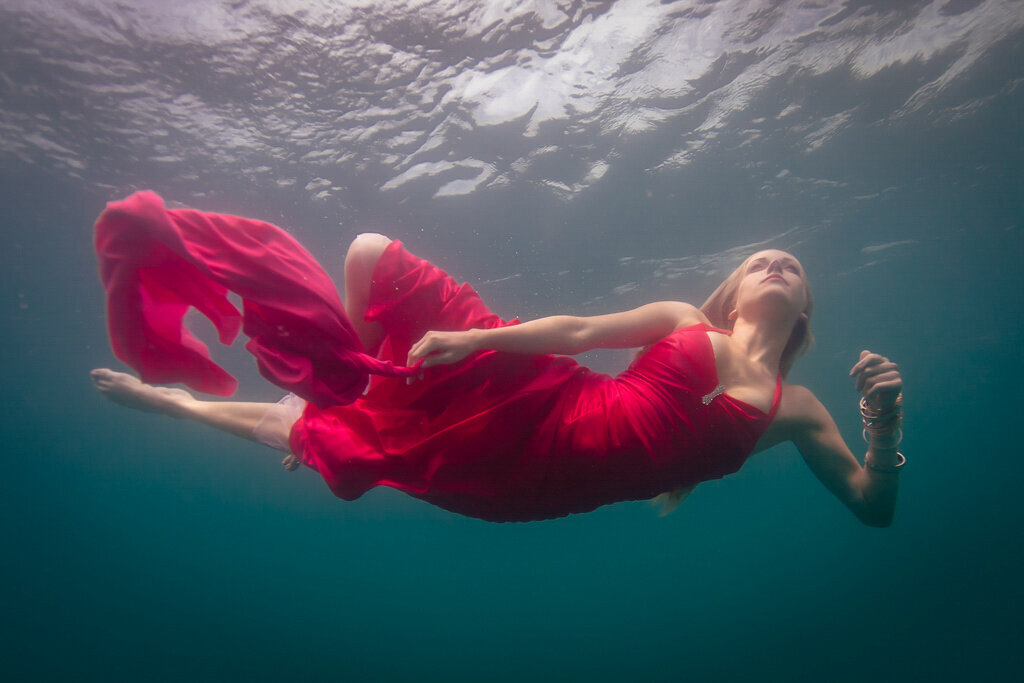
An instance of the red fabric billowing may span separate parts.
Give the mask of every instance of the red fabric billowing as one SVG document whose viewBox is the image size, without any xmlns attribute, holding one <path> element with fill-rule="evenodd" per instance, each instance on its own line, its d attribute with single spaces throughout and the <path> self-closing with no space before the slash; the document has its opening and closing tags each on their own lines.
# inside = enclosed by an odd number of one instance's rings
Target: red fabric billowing
<svg viewBox="0 0 1024 683">
<path fill-rule="evenodd" d="M 364 354 L 360 342 L 343 309 L 333 282 L 311 255 L 282 229 L 261 221 L 184 209 L 165 209 L 162 199 L 152 192 L 139 192 L 122 201 L 110 203 L 95 224 L 95 239 L 101 278 L 108 296 L 108 328 L 115 355 L 138 372 L 146 383 L 183 383 L 197 391 L 224 396 L 233 394 L 238 382 L 210 358 L 207 347 L 183 327 L 183 316 L 193 306 L 213 322 L 222 344 L 231 344 L 241 328 L 250 339 L 245 347 L 257 358 L 259 370 L 267 379 L 321 407 L 349 403 L 364 391 L 369 373 L 405 378 L 414 371 Z M 228 290 L 237 293 L 244 303 L 241 313 L 227 298 Z"/>
<path fill-rule="evenodd" d="M 366 319 L 380 322 L 386 335 L 376 358 L 365 355 L 327 274 L 293 238 L 268 223 L 189 210 L 167 210 L 158 196 L 147 192 L 110 204 L 95 226 L 102 281 L 108 293 L 109 332 L 116 355 L 152 383 L 182 382 L 199 391 L 228 396 L 235 390 L 235 380 L 211 360 L 206 347 L 182 327 L 183 316 L 192 305 L 212 320 L 223 343 L 230 343 L 242 329 L 265 377 L 311 402 L 289 435 L 293 452 L 320 473 L 334 494 L 351 501 L 377 485 L 390 486 L 451 511 L 492 521 L 527 521 L 583 512 L 617 501 L 642 499 L 739 470 L 780 404 L 781 381 L 768 414 L 722 393 L 718 396 L 714 354 L 705 324 L 682 328 L 654 344 L 624 372 L 614 378 L 587 370 L 568 357 L 480 352 L 457 364 L 427 368 L 423 381 L 405 383 L 414 370 L 401 367 L 410 346 L 426 332 L 510 325 L 489 310 L 469 285 L 459 285 L 439 269 L 391 242 L 374 270 Z M 242 296 L 242 313 L 226 298 L 229 290 Z M 364 396 L 368 373 L 375 375 Z"/>
<path fill-rule="evenodd" d="M 322 409 L 309 405 L 291 432 L 291 448 L 306 464 L 319 472 L 336 496 L 352 501 L 374 486 L 389 486 L 454 512 L 493 521 L 528 521 L 563 516 L 619 501 L 642 499 L 739 470 L 779 406 L 780 383 L 769 415 L 723 393 L 706 404 L 702 401 L 718 384 L 712 347 L 705 324 L 678 330 L 654 345 L 617 378 L 589 371 L 568 357 L 483 351 L 458 364 L 428 368 L 424 380 L 412 383 L 385 377 L 374 378 L 368 392 L 351 404 Z M 397 241 L 386 248 L 374 272 L 367 318 L 380 322 L 387 335 L 378 356 L 398 362 L 425 331 L 510 325 L 488 310 L 469 285 L 459 285 L 434 265 L 407 253 Z"/>
</svg>

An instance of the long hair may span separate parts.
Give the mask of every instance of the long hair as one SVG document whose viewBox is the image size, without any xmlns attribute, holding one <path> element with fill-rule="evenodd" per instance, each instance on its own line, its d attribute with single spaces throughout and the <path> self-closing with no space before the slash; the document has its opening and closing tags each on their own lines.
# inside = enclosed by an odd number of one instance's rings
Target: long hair
<svg viewBox="0 0 1024 683">
<path fill-rule="evenodd" d="M 700 309 L 715 328 L 732 330 L 735 322 L 729 319 L 730 313 L 735 309 L 738 290 L 752 256 L 752 254 L 724 280 L 707 299 Z M 810 288 L 804 275 L 806 299 L 806 305 L 802 313 L 794 325 L 783 351 L 780 361 L 780 372 L 785 379 L 796 360 L 814 345 L 814 339 L 810 329 L 810 320 L 813 310 L 813 299 Z M 659 516 L 665 516 L 675 510 L 692 492 L 696 485 L 673 490 L 659 495 L 652 500 L 652 504 L 660 507 Z"/>
</svg>

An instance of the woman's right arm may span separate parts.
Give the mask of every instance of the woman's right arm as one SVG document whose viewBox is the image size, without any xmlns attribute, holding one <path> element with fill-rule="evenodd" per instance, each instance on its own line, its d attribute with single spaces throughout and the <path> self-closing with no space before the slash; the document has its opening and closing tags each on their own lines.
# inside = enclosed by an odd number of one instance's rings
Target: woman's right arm
<svg viewBox="0 0 1024 683">
<path fill-rule="evenodd" d="M 507 327 L 449 332 L 431 331 L 411 347 L 408 360 L 410 366 L 422 359 L 424 368 L 436 365 L 454 363 L 477 351 L 494 350 L 527 354 L 559 354 L 572 355 L 596 348 L 631 348 L 645 346 L 662 338 L 681 327 L 706 321 L 704 315 L 694 306 L 679 302 L 656 302 L 625 312 L 591 317 L 553 316 Z"/>
</svg>

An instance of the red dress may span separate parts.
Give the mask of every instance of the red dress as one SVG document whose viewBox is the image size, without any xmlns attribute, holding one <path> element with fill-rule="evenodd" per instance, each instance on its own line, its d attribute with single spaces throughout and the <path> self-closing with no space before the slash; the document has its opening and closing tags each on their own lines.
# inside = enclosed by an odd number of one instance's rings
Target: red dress
<svg viewBox="0 0 1024 683">
<path fill-rule="evenodd" d="M 387 334 L 376 359 L 366 360 L 353 333 L 324 352 L 322 328 L 310 344 L 293 338 L 307 332 L 308 314 L 330 319 L 340 329 L 352 330 L 340 306 L 319 288 L 301 296 L 305 274 L 263 263 L 260 276 L 285 284 L 294 297 L 275 297 L 272 317 L 280 334 L 268 334 L 265 325 L 252 325 L 262 336 L 256 350 L 264 376 L 312 401 L 291 431 L 292 451 L 321 474 L 335 495 L 351 501 L 377 485 L 390 486 L 451 511 L 491 521 L 530 521 L 586 512 L 612 502 L 643 499 L 738 471 L 777 412 L 781 391 L 780 377 L 769 414 L 719 391 L 708 325 L 685 327 L 657 342 L 616 378 L 590 371 L 564 356 L 480 352 L 458 364 L 428 368 L 424 380 L 407 385 L 403 367 L 410 346 L 427 331 L 511 325 L 488 310 L 471 286 L 459 285 L 437 267 L 408 253 L 397 240 L 388 246 L 375 269 L 366 319 L 380 322 Z M 242 295 L 247 334 L 251 315 L 265 317 L 267 304 L 248 298 L 270 295 L 248 272 L 251 255 L 230 243 L 240 236 L 164 230 L 181 238 L 184 247 L 174 253 L 195 267 L 194 280 L 185 290 L 208 293 L 198 301 L 224 296 L 209 287 L 235 289 L 235 280 L 250 286 Z M 167 221 L 178 228 L 181 217 L 171 210 L 142 216 L 126 203 L 112 204 L 97 223 L 97 235 L 144 232 L 138 222 Z M 158 368 L 164 381 L 190 381 L 190 366 L 176 367 L 181 349 L 165 343 L 175 362 L 163 362 L 159 353 L 122 357 L 147 378 Z M 126 260 L 123 253 L 111 255 L 97 238 L 107 292 L 146 288 L 154 279 L 120 264 L 121 277 L 109 277 L 110 263 Z M 111 313 L 111 334 L 115 342 L 139 335 L 128 323 L 153 318 L 146 297 L 111 297 L 111 307 L 127 305 L 141 308 L 129 315 Z M 351 391 L 351 377 L 342 377 L 347 362 L 351 373 L 378 373 L 363 396 Z M 188 212 L 193 227 L 201 217 L 245 231 L 252 220 Z M 275 373 L 282 364 L 264 361 L 282 356 L 307 371 L 285 382 Z M 183 360 L 201 360 L 196 367 L 209 371 L 205 346 Z M 341 400 L 327 399 L 341 378 Z M 177 269 L 158 263 L 172 278 Z M 279 246 L 295 243 L 276 236 Z M 327 363 L 323 377 L 317 363 Z"/>
<path fill-rule="evenodd" d="M 596 373 L 563 356 L 482 352 L 456 365 L 428 368 L 425 379 L 409 386 L 404 379 L 373 377 L 368 393 L 351 403 L 322 409 L 310 404 L 291 432 L 291 447 L 303 462 L 319 472 L 336 495 L 351 501 L 377 485 L 390 486 L 453 512 L 493 521 L 530 521 L 589 511 L 607 503 L 651 498 L 660 493 L 733 473 L 741 467 L 777 411 L 781 388 L 780 377 L 769 414 L 715 390 L 719 386 L 707 324 L 678 330 L 655 344 L 617 377 Z M 458 284 L 438 268 L 406 252 L 397 240 L 388 246 L 375 269 L 366 319 L 381 323 L 387 335 L 378 356 L 402 364 L 411 345 L 429 330 L 488 328 L 510 324 L 489 311 L 471 287 Z"/>
</svg>

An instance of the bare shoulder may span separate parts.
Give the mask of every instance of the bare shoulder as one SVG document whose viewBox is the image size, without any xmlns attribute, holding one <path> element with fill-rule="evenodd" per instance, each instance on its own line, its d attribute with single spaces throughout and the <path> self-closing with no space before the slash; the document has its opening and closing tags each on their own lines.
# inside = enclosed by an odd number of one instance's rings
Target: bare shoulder
<svg viewBox="0 0 1024 683">
<path fill-rule="evenodd" d="M 810 389 L 801 385 L 785 384 L 780 403 L 778 415 L 791 425 L 803 428 L 819 428 L 831 421 L 831 417 L 825 407 Z"/>
<path fill-rule="evenodd" d="M 649 305 L 657 307 L 663 311 L 665 315 L 670 316 L 676 321 L 675 329 L 679 329 L 685 327 L 702 323 L 709 324 L 708 319 L 699 308 L 689 303 L 674 301 L 661 301 Z"/>
<path fill-rule="evenodd" d="M 810 389 L 802 385 L 784 384 L 777 413 L 769 427 L 758 442 L 756 450 L 760 451 L 784 442 L 798 442 L 808 433 L 818 431 L 830 423 L 831 419 L 826 409 Z"/>
</svg>

